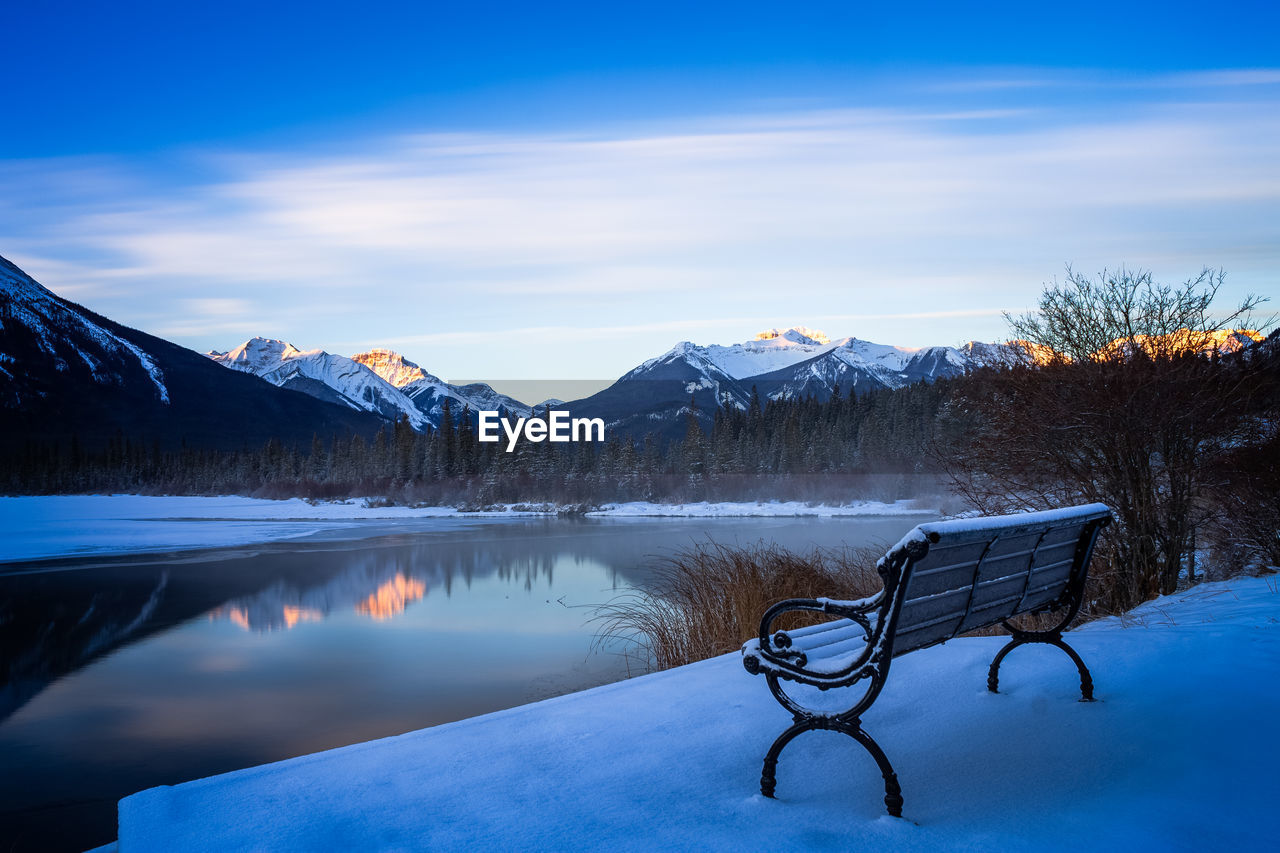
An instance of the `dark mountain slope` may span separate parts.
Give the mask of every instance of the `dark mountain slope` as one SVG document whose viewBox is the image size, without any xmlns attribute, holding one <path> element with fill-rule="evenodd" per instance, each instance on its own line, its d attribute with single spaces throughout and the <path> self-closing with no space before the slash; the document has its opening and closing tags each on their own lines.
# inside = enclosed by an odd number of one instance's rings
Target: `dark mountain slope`
<svg viewBox="0 0 1280 853">
<path fill-rule="evenodd" d="M 313 435 L 373 434 L 385 423 L 383 419 L 276 387 L 256 377 L 227 370 L 199 354 L 159 338 L 123 326 L 48 291 L 7 260 L 0 257 L 0 450 L 18 450 L 29 442 L 67 442 L 75 435 L 86 449 L 101 446 L 119 431 L 134 441 L 157 442 L 166 449 L 182 445 L 222 449 L 259 446 L 272 438 L 301 445 L 309 443 Z"/>
</svg>

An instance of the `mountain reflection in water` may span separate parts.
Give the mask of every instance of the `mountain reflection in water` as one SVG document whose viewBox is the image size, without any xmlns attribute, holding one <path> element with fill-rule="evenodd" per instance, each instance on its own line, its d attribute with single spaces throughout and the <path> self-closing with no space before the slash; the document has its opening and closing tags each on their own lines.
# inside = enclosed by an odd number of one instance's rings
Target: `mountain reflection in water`
<svg viewBox="0 0 1280 853">
<path fill-rule="evenodd" d="M 593 648 L 592 607 L 646 580 L 657 558 L 700 540 L 749 543 L 764 539 L 795 548 L 894 540 L 920 519 L 896 518 L 825 520 L 811 519 L 605 520 L 527 519 L 478 524 L 438 523 L 415 526 L 415 532 L 358 542 L 294 543 L 175 556 L 0 566 L 0 850 L 85 849 L 115 838 L 114 802 L 136 791 L 446 722 L 635 675 L 616 647 Z"/>
</svg>

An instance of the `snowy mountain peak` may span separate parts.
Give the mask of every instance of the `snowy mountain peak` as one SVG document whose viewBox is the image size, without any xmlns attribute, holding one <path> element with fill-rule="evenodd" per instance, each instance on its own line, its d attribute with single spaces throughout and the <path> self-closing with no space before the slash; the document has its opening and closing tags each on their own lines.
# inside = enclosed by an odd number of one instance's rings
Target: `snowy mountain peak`
<svg viewBox="0 0 1280 853">
<path fill-rule="evenodd" d="M 212 352 L 207 354 L 211 359 L 232 369 L 254 374 L 277 386 L 301 391 L 319 399 L 347 406 L 351 409 L 374 412 L 391 419 L 406 416 L 414 428 L 421 430 L 432 424 L 430 420 L 411 399 L 367 366 L 342 356 L 333 355 L 321 350 L 302 351 L 291 344 L 280 340 L 256 337 L 225 353 Z"/>
<path fill-rule="evenodd" d="M 393 386 L 400 388 L 421 380 L 439 383 L 439 379 L 425 371 L 418 365 L 406 359 L 397 352 L 383 348 L 374 348 L 364 352 L 355 354 L 351 357 L 353 361 L 364 365 Z"/>
<path fill-rule="evenodd" d="M 754 339 L 729 345 L 698 345 L 688 341 L 681 342 L 663 355 L 646 361 L 628 375 L 633 375 L 676 360 L 704 366 L 709 364 L 732 378 L 742 378 L 779 369 L 814 357 L 836 346 L 823 332 L 803 327 L 794 327 L 786 329 L 772 329 L 759 333 Z"/>
<path fill-rule="evenodd" d="M 1208 344 L 1203 348 L 1206 352 L 1214 349 L 1223 354 L 1236 352 L 1264 340 L 1265 336 L 1255 329 L 1220 329 L 1209 336 Z"/>
<path fill-rule="evenodd" d="M 205 354 L 210 358 L 228 367 L 245 372 L 258 374 L 277 367 L 286 360 L 299 356 L 303 353 L 287 341 L 255 337 L 225 353 L 213 351 Z"/>
<path fill-rule="evenodd" d="M 1021 363 L 1025 349 L 1012 343 L 989 343 L 974 340 L 966 343 L 959 350 L 974 366 L 1009 367 Z"/>
<path fill-rule="evenodd" d="M 371 411 L 393 420 L 404 415 L 416 430 L 439 427 L 446 400 L 456 415 L 462 411 L 501 410 L 523 417 L 531 414 L 528 406 L 481 383 L 459 386 L 446 383 L 394 351 L 383 348 L 374 348 L 349 358 L 320 350 L 302 351 L 283 341 L 257 337 L 226 353 L 210 352 L 206 354 L 211 359 L 233 369 L 254 374 L 275 385 L 303 392 L 322 400 L 341 404 L 353 409 Z"/>
<path fill-rule="evenodd" d="M 830 339 L 824 332 L 803 326 L 794 326 L 785 329 L 773 328 L 761 332 L 756 336 L 755 341 L 767 341 L 781 339 L 792 343 L 818 346 L 831 343 Z"/>
</svg>

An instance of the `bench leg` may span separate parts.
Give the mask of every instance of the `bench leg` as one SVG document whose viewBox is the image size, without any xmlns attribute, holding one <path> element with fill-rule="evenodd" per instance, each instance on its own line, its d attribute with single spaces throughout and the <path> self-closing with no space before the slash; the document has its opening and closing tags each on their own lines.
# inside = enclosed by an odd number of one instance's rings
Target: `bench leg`
<svg viewBox="0 0 1280 853">
<path fill-rule="evenodd" d="M 998 673 L 1001 662 L 1010 651 L 1021 645 L 1031 643 L 1042 643 L 1055 646 L 1063 650 L 1076 665 L 1080 678 L 1082 701 L 1090 702 L 1094 701 L 1093 691 L 1094 687 L 1090 672 L 1076 651 L 1058 636 L 1016 636 L 1000 650 L 990 665 L 987 683 L 989 692 L 998 693 Z"/>
<path fill-rule="evenodd" d="M 882 749 L 861 727 L 859 721 L 846 721 L 825 717 L 801 718 L 777 738 L 765 758 L 761 782 L 761 792 L 765 796 L 773 799 L 776 787 L 776 771 L 778 760 L 783 750 L 791 741 L 804 732 L 814 730 L 831 730 L 845 733 L 862 745 L 875 760 L 882 774 L 885 786 L 884 800 L 888 813 L 895 817 L 901 817 L 904 802 L 897 776 Z"/>
<path fill-rule="evenodd" d="M 1080 678 L 1080 684 L 1082 696 L 1081 701 L 1090 702 L 1094 701 L 1093 691 L 1094 687 L 1090 672 L 1076 651 L 1059 638 L 1053 644 L 1068 654 L 1076 665 Z"/>
</svg>

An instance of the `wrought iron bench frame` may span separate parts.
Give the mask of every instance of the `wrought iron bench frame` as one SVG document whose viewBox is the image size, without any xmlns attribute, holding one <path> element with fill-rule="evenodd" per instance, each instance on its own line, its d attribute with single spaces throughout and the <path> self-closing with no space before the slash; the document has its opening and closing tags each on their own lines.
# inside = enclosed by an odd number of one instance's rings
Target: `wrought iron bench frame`
<svg viewBox="0 0 1280 853">
<path fill-rule="evenodd" d="M 764 760 L 760 792 L 771 799 L 775 794 L 777 762 L 784 748 L 800 734 L 814 729 L 842 732 L 861 744 L 878 764 L 886 787 L 884 801 L 890 816 L 902 816 L 903 797 L 897 776 L 882 748 L 862 729 L 861 716 L 874 703 L 885 684 L 893 657 L 943 642 L 962 633 L 999 623 L 1009 630 L 1012 639 L 994 657 L 988 672 L 988 690 L 998 693 L 998 670 L 1008 653 L 1022 644 L 1043 643 L 1061 648 L 1075 664 L 1080 677 L 1081 701 L 1093 701 L 1093 682 L 1087 666 L 1061 635 L 1080 610 L 1090 557 L 1099 531 L 1112 520 L 1110 509 L 1101 503 L 1059 510 L 931 523 L 917 526 L 879 560 L 877 568 L 884 584 L 880 593 L 856 602 L 825 598 L 784 600 L 766 610 L 757 636 L 742 648 L 744 667 L 752 674 L 764 674 L 772 696 L 793 715 L 793 724 L 776 739 Z M 981 547 L 981 552 L 973 562 L 968 595 L 925 628 L 956 619 L 955 630 L 921 643 L 895 648 L 900 618 L 916 570 L 934 547 L 960 541 L 967 547 Z M 1026 574 L 1017 600 L 997 602 L 1001 610 L 992 618 L 971 622 L 984 562 L 1001 538 L 1038 537 L 1030 551 L 1012 554 L 1027 557 L 1025 570 L 1005 574 L 989 583 L 1007 583 Z M 1048 533 L 1056 530 L 1072 536 L 1079 527 L 1069 570 L 1063 579 L 1033 590 L 1030 582 L 1039 569 L 1036 558 Z M 783 690 L 780 679 L 828 690 L 868 681 L 866 689 L 848 710 L 835 713 L 808 708 Z M 802 646 L 822 645 L 824 632 L 835 638 L 825 645 L 849 644 L 854 626 L 861 631 L 862 651 L 840 668 L 829 672 L 813 666 Z M 773 622 L 783 613 L 807 610 L 835 616 L 838 620 L 791 631 L 772 631 Z M 1007 621 L 1024 613 L 1038 613 L 1062 609 L 1062 618 L 1049 630 L 1029 631 L 1017 628 Z M 962 595 L 962 587 L 913 600 L 909 603 Z M 970 564 L 966 562 L 921 571 L 921 575 L 957 570 Z M 1071 538 L 1048 547 L 1070 547 Z M 918 624 L 905 632 L 924 630 Z"/>
</svg>

